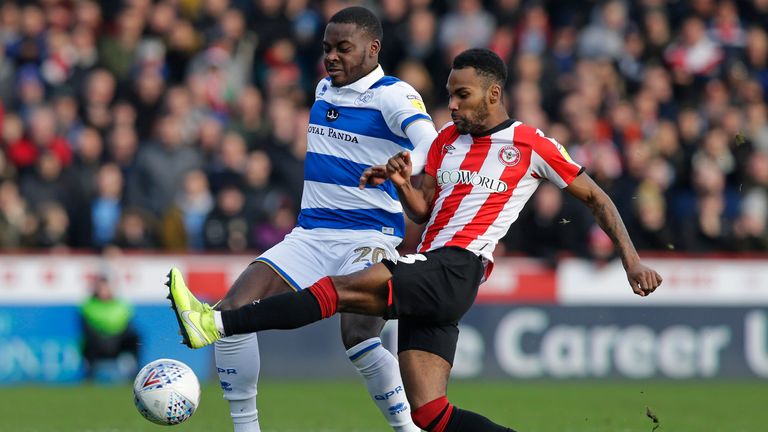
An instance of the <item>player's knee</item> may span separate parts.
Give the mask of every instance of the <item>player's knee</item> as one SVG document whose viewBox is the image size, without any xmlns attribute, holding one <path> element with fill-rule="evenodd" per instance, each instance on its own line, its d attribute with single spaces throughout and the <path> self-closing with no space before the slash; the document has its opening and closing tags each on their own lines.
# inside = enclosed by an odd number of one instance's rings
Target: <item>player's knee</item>
<svg viewBox="0 0 768 432">
<path fill-rule="evenodd" d="M 344 346 L 349 349 L 365 341 L 379 336 L 385 323 L 383 319 L 371 316 L 343 314 L 341 318 L 341 335 Z"/>
</svg>

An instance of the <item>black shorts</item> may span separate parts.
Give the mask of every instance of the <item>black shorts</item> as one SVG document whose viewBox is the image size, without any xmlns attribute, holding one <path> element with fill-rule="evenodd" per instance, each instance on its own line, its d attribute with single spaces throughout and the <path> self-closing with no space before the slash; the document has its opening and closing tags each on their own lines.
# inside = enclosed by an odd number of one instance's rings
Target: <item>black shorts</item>
<svg viewBox="0 0 768 432">
<path fill-rule="evenodd" d="M 452 365 L 458 337 L 458 322 L 474 302 L 484 270 L 483 259 L 466 249 L 455 247 L 445 247 L 421 254 L 406 255 L 395 262 L 387 260 L 382 261 L 392 273 L 390 284 L 390 297 L 384 319 L 399 319 L 398 329 L 398 352 L 413 349 L 417 349 L 439 355 Z"/>
</svg>

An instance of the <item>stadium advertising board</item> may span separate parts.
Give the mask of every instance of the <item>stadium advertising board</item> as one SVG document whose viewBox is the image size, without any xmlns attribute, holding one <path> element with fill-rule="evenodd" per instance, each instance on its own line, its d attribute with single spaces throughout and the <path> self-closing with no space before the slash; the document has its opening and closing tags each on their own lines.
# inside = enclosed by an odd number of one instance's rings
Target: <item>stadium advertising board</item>
<svg viewBox="0 0 768 432">
<path fill-rule="evenodd" d="M 726 307 L 717 308 L 659 307 L 634 308 L 630 307 L 576 306 L 517 307 L 482 305 L 472 309 L 463 321 L 454 374 L 461 377 L 504 376 L 519 378 L 595 378 L 620 377 L 636 379 L 653 378 L 671 378 L 675 379 L 729 377 L 768 377 L 768 310 L 764 308 Z"/>
<path fill-rule="evenodd" d="M 556 271 L 528 259 L 499 259 L 490 281 L 482 286 L 477 303 L 463 320 L 454 373 L 458 377 L 538 379 L 645 378 L 768 378 L 768 269 L 757 260 L 668 260 L 650 263 L 665 276 L 665 284 L 653 296 L 643 299 L 631 294 L 618 263 L 598 267 L 581 260 L 564 260 Z M 179 265 L 197 293 L 212 299 L 219 298 L 251 258 L 246 256 L 127 256 L 104 262 L 92 257 L 58 257 L 21 256 L 0 258 L 0 383 L 47 382 L 72 382 L 83 378 L 77 307 L 88 295 L 88 281 L 98 272 L 110 269 L 117 292 L 136 305 L 136 325 L 142 337 L 141 363 L 167 356 L 187 362 L 202 379 L 213 376 L 212 355 L 205 350 L 191 351 L 178 344 L 174 318 L 168 311 L 163 284 L 168 267 Z M 338 323 L 336 318 L 292 332 L 270 331 L 261 334 L 263 376 L 302 377 L 354 377 L 338 336 Z M 384 338 L 390 348 L 395 346 L 396 322 L 388 324 Z"/>
</svg>

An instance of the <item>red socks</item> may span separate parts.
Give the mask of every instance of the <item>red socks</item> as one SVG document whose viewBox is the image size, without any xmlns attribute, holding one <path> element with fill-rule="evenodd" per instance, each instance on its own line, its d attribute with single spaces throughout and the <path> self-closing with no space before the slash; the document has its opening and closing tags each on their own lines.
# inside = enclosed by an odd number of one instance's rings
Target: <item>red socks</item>
<svg viewBox="0 0 768 432">
<path fill-rule="evenodd" d="M 414 410 L 412 414 L 412 418 L 417 427 L 430 432 L 444 432 L 454 408 L 448 401 L 447 397 L 443 396 L 428 403 Z"/>
<path fill-rule="evenodd" d="M 335 314 L 337 310 L 338 296 L 334 285 L 331 278 L 327 276 L 319 280 L 311 286 L 308 289 L 316 299 L 320 307 L 322 318 L 327 318 Z"/>
</svg>

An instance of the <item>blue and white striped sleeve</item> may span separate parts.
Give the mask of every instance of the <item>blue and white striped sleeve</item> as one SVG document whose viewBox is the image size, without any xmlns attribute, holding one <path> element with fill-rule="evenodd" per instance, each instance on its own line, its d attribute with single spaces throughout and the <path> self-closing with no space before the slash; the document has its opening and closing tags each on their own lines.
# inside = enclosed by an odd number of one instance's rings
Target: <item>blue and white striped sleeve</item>
<svg viewBox="0 0 768 432">
<path fill-rule="evenodd" d="M 403 137 L 407 136 L 406 131 L 408 127 L 417 121 L 427 121 L 431 124 L 432 120 L 428 113 L 421 97 L 415 89 L 405 82 L 400 81 L 395 84 L 382 89 L 380 106 L 381 112 L 391 131 L 396 134 Z"/>
</svg>

